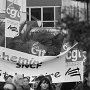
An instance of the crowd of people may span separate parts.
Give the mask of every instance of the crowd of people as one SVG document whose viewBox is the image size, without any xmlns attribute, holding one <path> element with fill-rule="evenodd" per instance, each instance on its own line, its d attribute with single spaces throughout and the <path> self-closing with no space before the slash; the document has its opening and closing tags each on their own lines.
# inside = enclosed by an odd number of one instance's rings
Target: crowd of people
<svg viewBox="0 0 90 90">
<path fill-rule="evenodd" d="M 84 78 L 83 82 L 81 82 L 76 85 L 71 82 L 71 83 L 66 84 L 66 86 L 62 84 L 64 83 L 52 83 L 52 77 L 49 75 L 44 75 L 46 76 L 42 75 L 41 75 L 34 79 L 33 83 L 30 83 L 30 77 L 25 77 L 22 75 L 18 74 L 14 76 L 9 75 L 9 76 L 4 77 L 5 81 L 5 83 L 3 85 L 0 85 L 0 90 L 90 90 L 90 68 L 88 69 L 87 69 L 84 75 Z M 74 88 L 69 88 L 72 87 Z M 2 86 L 2 89 L 1 87 Z"/>
<path fill-rule="evenodd" d="M 18 74 L 14 76 L 9 75 L 5 77 L 4 76 L 5 82 L 2 88 L 2 89 L 0 87 L 0 90 L 51 90 L 56 90 L 56 88 L 54 84 L 52 84 L 52 79 L 50 75 L 45 75 L 47 76 L 41 75 L 36 78 L 35 79 L 32 84 L 31 82 L 30 84 L 30 77 L 24 77 L 23 75 L 19 74 Z"/>
</svg>

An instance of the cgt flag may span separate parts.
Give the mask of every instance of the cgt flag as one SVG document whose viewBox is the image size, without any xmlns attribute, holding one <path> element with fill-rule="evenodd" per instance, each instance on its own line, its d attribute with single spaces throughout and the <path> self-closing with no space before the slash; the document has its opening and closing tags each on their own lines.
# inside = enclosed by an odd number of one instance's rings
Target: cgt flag
<svg viewBox="0 0 90 90">
<path fill-rule="evenodd" d="M 19 28 L 20 14 L 20 6 L 16 4 L 14 4 L 14 3 L 7 0 L 6 11 L 5 25 L 5 37 L 9 37 L 13 38 L 19 35 Z"/>
<path fill-rule="evenodd" d="M 6 5 L 7 3 L 6 11 L 6 18 L 8 18 L 12 20 L 20 21 L 20 6 L 16 4 L 14 4 L 14 3 L 7 0 L 7 1 Z"/>
</svg>

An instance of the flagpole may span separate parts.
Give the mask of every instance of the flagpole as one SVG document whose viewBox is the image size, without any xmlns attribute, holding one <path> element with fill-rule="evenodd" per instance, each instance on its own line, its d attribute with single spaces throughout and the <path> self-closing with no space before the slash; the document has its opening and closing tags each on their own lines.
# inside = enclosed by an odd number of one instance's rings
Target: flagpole
<svg viewBox="0 0 90 90">
<path fill-rule="evenodd" d="M 6 4 L 5 11 L 5 49 L 6 47 L 6 18 L 7 6 L 7 0 L 6 0 Z"/>
<path fill-rule="evenodd" d="M 7 25 L 6 27 L 7 19 L 6 21 L 7 17 L 6 14 L 7 16 L 7 0 L 6 0 L 6 4 L 5 11 L 5 49 L 7 46 L 7 37 L 6 33 L 7 27 L 6 29 Z M 13 4 L 15 0 L 12 0 L 12 2 Z"/>
<path fill-rule="evenodd" d="M 6 36 L 5 38 L 5 49 L 6 47 Z"/>
</svg>

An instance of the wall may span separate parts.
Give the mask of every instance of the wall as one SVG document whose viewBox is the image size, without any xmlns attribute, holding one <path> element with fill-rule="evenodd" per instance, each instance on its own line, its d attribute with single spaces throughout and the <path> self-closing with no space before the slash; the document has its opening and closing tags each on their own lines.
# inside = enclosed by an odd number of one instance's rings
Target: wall
<svg viewBox="0 0 90 90">
<path fill-rule="evenodd" d="M 27 6 L 61 6 L 61 0 L 27 0 Z"/>
<path fill-rule="evenodd" d="M 75 14 L 76 16 L 80 17 L 80 20 L 86 20 L 86 4 L 85 3 L 79 2 L 79 1 L 77 2 L 77 1 L 73 1 L 73 0 L 62 0 L 62 11 L 64 8 L 67 8 L 66 11 L 67 13 L 69 13 L 69 10 L 73 13 L 73 16 Z M 63 19 L 64 16 L 63 14 L 61 15 Z M 68 8 L 67 7 L 68 7 Z"/>
<path fill-rule="evenodd" d="M 0 0 L 0 13 L 5 13 L 6 4 L 6 0 Z"/>
</svg>

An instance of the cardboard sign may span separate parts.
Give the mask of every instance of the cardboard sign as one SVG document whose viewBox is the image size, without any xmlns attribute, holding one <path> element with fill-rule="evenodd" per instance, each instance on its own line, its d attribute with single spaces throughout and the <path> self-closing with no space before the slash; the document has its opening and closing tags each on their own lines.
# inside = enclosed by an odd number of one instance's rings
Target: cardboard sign
<svg viewBox="0 0 90 90">
<path fill-rule="evenodd" d="M 19 35 L 19 21 L 17 21 L 6 18 L 5 21 L 5 37 L 12 37 L 13 38 Z"/>
</svg>

